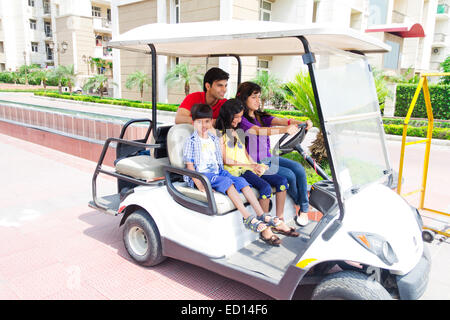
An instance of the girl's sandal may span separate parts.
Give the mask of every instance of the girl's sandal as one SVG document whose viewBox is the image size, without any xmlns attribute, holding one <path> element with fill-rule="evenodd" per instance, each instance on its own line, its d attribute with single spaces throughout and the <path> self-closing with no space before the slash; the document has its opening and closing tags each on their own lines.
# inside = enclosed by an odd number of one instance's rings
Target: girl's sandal
<svg viewBox="0 0 450 320">
<path fill-rule="evenodd" d="M 246 218 L 248 219 L 243 219 L 243 220 L 245 227 L 251 230 L 260 234 L 260 239 L 269 244 L 273 246 L 279 246 L 281 242 L 281 240 L 275 235 L 273 235 L 269 238 L 265 238 L 262 234 L 262 232 L 266 230 L 269 227 L 263 221 L 259 220 L 257 216 L 253 215 Z M 256 217 L 256 221 L 252 223 L 252 222 Z"/>
<path fill-rule="evenodd" d="M 274 228 L 278 227 L 282 223 L 280 219 L 278 217 L 274 217 L 267 213 L 263 213 L 262 215 L 258 216 L 257 215 L 257 219 L 261 221 L 267 225 Z M 269 221 L 266 221 L 266 217 L 270 217 Z"/>
</svg>

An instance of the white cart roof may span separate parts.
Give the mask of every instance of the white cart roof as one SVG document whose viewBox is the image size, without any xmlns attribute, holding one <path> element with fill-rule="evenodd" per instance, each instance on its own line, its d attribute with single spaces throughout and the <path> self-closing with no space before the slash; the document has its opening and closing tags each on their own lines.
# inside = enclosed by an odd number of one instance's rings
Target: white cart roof
<svg viewBox="0 0 450 320">
<path fill-rule="evenodd" d="M 301 41 L 292 37 L 305 36 L 312 48 L 318 45 L 322 45 L 343 50 L 356 50 L 366 53 L 380 53 L 389 51 L 391 47 L 377 39 L 348 28 L 341 28 L 334 26 L 305 25 L 260 21 L 252 21 L 233 20 L 229 21 L 213 21 L 171 24 L 159 23 L 144 25 L 128 31 L 115 38 L 107 44 L 113 48 L 127 49 L 133 51 L 150 52 L 148 44 L 154 44 L 157 54 L 173 56 L 199 56 L 233 54 L 244 56 L 277 55 L 295 55 L 303 53 L 304 49 Z"/>
</svg>

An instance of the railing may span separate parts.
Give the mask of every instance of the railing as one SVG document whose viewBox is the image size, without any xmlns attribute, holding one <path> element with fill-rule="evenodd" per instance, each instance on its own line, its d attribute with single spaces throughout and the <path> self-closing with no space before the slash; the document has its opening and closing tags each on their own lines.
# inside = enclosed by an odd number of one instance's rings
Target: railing
<svg viewBox="0 0 450 320">
<path fill-rule="evenodd" d="M 43 11 L 45 15 L 50 14 L 51 14 L 51 7 L 50 3 L 46 2 L 44 2 L 43 5 Z"/>
<path fill-rule="evenodd" d="M 106 18 L 93 17 L 93 25 L 94 29 L 110 29 L 112 24 L 111 21 Z"/>
<path fill-rule="evenodd" d="M 434 42 L 445 42 L 446 40 L 446 34 L 442 33 L 435 33 L 433 38 Z"/>
</svg>

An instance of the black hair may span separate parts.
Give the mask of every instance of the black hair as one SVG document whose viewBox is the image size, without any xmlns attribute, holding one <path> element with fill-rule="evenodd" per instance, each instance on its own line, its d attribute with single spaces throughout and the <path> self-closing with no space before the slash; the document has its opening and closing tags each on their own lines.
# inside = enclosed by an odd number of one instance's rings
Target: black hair
<svg viewBox="0 0 450 320">
<path fill-rule="evenodd" d="M 208 83 L 212 86 L 214 82 L 214 81 L 227 80 L 229 79 L 229 74 L 221 69 L 216 67 L 213 67 L 206 72 L 204 76 L 203 85 L 203 89 L 205 93 L 207 91 L 206 87 L 206 83 Z"/>
<path fill-rule="evenodd" d="M 211 107 L 207 104 L 194 104 L 191 109 L 191 116 L 193 121 L 195 121 L 197 119 L 202 119 L 207 118 L 212 119 L 213 117 L 213 111 Z"/>
<path fill-rule="evenodd" d="M 232 145 L 235 145 L 237 141 L 236 140 L 229 129 L 238 129 L 231 126 L 235 115 L 243 111 L 244 107 L 242 103 L 239 99 L 228 99 L 222 106 L 220 110 L 218 118 L 216 119 L 215 128 L 223 134 L 227 134 L 229 139 L 232 141 Z"/>
<path fill-rule="evenodd" d="M 237 91 L 236 95 L 236 99 L 239 99 L 242 103 L 244 107 L 244 116 L 250 123 L 256 124 L 255 119 L 249 116 L 248 112 L 248 108 L 246 104 L 247 99 L 254 93 L 261 93 L 261 88 L 257 83 L 247 81 L 240 84 Z M 268 112 L 257 110 L 254 112 L 256 120 L 262 125 L 262 118 L 264 117 L 271 116 Z"/>
</svg>

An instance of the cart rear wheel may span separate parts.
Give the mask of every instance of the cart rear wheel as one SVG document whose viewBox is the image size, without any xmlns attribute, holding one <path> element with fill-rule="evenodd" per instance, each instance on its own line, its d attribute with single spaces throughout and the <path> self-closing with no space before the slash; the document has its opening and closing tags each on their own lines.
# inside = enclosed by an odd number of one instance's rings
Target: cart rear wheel
<svg viewBox="0 0 450 320">
<path fill-rule="evenodd" d="M 352 271 L 344 271 L 340 272 L 334 273 L 324 278 L 314 290 L 312 296 L 312 300 L 392 300 L 391 296 L 382 285 L 378 282 L 369 278 L 369 276 L 360 272 Z"/>
<path fill-rule="evenodd" d="M 162 249 L 159 231 L 154 221 L 146 211 L 138 210 L 128 216 L 124 224 L 123 237 L 124 244 L 130 256 L 138 263 L 145 266 L 154 266 L 162 262 L 165 258 L 162 254 Z"/>
</svg>

